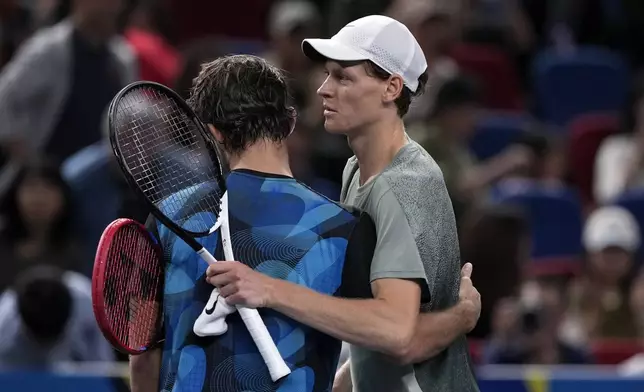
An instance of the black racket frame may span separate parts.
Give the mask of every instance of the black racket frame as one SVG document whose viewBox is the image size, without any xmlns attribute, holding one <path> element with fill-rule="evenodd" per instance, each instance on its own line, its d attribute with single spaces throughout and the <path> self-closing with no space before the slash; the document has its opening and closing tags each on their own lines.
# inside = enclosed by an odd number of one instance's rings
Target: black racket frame
<svg viewBox="0 0 644 392">
<path fill-rule="evenodd" d="M 125 161 L 120 149 L 115 127 L 118 104 L 124 96 L 134 90 L 143 88 L 155 90 L 173 100 L 189 119 L 193 121 L 207 145 L 212 163 L 218 169 L 220 174 L 216 179 L 222 196 L 226 189 L 224 174 L 219 155 L 215 143 L 214 138 L 203 123 L 185 101 L 173 90 L 159 83 L 147 81 L 138 81 L 130 84 L 123 88 L 111 101 L 108 111 L 108 122 L 110 143 L 114 154 L 129 186 L 148 206 L 153 216 L 181 238 L 192 248 L 197 251 L 203 247 L 194 239 L 210 233 L 195 233 L 180 227 L 159 210 L 155 203 L 150 200 L 140 188 Z"/>
</svg>

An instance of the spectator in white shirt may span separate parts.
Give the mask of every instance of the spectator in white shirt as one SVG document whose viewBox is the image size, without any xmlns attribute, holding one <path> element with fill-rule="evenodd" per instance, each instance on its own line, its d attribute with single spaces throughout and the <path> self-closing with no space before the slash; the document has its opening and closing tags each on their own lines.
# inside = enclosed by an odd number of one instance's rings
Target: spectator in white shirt
<svg viewBox="0 0 644 392">
<path fill-rule="evenodd" d="M 602 142 L 595 159 L 594 196 L 598 203 L 608 203 L 625 191 L 632 188 L 638 188 L 644 186 L 644 147 L 644 80 L 640 80 L 635 86 L 630 103 L 625 112 L 624 119 L 624 132 L 607 138 Z"/>
<path fill-rule="evenodd" d="M 113 350 L 100 331 L 93 315 L 91 297 L 91 282 L 82 275 L 72 272 L 65 272 L 49 267 L 35 267 L 19 277 L 15 285 L 0 296 L 0 369 L 33 368 L 46 369 L 61 362 L 114 361 Z"/>
</svg>

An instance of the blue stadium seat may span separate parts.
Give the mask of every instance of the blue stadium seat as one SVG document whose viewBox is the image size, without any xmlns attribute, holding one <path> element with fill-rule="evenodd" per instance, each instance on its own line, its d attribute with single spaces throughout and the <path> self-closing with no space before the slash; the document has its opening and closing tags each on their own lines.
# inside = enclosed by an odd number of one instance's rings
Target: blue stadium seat
<svg viewBox="0 0 644 392">
<path fill-rule="evenodd" d="M 629 79 L 629 70 L 624 60 L 616 54 L 606 49 L 588 46 L 578 47 L 574 52 L 563 54 L 557 52 L 553 49 L 548 49 L 538 54 L 533 65 L 533 80 L 535 95 L 537 116 L 547 123 L 558 126 L 562 129 L 576 116 L 591 112 L 617 112 L 621 111 L 626 101 Z"/>
<path fill-rule="evenodd" d="M 520 206 L 525 212 L 530 226 L 532 239 L 531 264 L 530 269 L 532 273 L 537 275 L 567 273 L 577 272 L 581 264 L 581 240 L 583 220 L 581 203 L 576 192 L 569 188 L 563 187 L 546 187 L 526 180 L 506 180 L 497 185 L 491 194 L 492 202 L 514 204 Z"/>
<path fill-rule="evenodd" d="M 474 135 L 470 141 L 469 145 L 470 149 L 477 158 L 482 161 L 492 157 L 502 151 L 521 136 L 526 130 L 530 117 L 524 114 L 514 113 L 492 112 L 484 116 L 477 126 Z"/>
</svg>

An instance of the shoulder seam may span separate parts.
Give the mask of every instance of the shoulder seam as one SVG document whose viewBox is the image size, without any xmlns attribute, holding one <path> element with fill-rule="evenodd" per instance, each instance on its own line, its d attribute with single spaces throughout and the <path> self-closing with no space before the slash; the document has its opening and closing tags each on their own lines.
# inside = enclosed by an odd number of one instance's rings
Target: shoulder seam
<svg viewBox="0 0 644 392">
<path fill-rule="evenodd" d="M 382 200 L 387 194 L 392 193 L 393 196 L 396 200 L 401 209 L 402 209 L 402 205 L 401 207 L 400 204 L 397 198 L 393 192 L 389 183 L 390 182 L 386 182 L 387 188 L 378 199 L 375 204 L 376 210 L 378 210 L 378 208 Z"/>
<path fill-rule="evenodd" d="M 325 195 L 318 192 L 307 185 L 307 184 L 303 183 L 296 179 L 294 179 L 298 184 L 304 187 L 308 190 L 312 192 L 322 198 L 338 207 L 345 212 L 349 213 L 353 215 L 353 212 L 345 205 L 337 201 L 332 200 L 328 197 Z"/>
</svg>

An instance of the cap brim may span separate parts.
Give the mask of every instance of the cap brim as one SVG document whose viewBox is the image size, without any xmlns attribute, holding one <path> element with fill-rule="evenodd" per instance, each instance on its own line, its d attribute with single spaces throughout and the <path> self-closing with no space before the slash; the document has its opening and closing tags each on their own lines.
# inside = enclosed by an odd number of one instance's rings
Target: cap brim
<svg viewBox="0 0 644 392">
<path fill-rule="evenodd" d="M 302 50 L 305 55 L 306 56 L 313 61 L 320 62 L 328 60 L 341 61 L 357 61 L 368 60 L 368 57 L 364 56 L 353 49 L 345 45 L 331 39 L 305 39 L 302 44 Z"/>
</svg>

